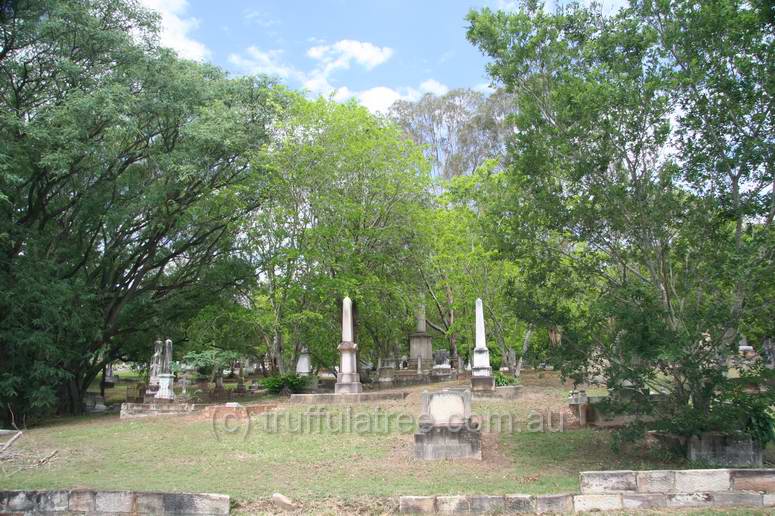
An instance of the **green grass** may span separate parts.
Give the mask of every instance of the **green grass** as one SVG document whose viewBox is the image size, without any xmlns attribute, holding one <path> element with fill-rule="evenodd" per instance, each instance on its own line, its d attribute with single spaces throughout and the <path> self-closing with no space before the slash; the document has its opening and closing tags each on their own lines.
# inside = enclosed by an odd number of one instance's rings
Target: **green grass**
<svg viewBox="0 0 775 516">
<path fill-rule="evenodd" d="M 267 431 L 267 416 L 261 416 L 230 434 L 223 431 L 222 420 L 215 424 L 206 418 L 180 417 L 121 420 L 115 415 L 60 419 L 27 431 L 12 449 L 30 463 L 57 450 L 56 456 L 45 466 L 21 470 L 4 462 L 5 472 L 0 472 L 0 489 L 44 489 L 86 487 L 110 490 L 147 490 L 225 493 L 242 502 L 262 503 L 275 492 L 324 505 L 326 500 L 354 500 L 401 495 L 489 494 L 578 492 L 578 472 L 586 470 L 611 469 L 647 469 L 681 467 L 686 465 L 643 449 L 631 448 L 614 453 L 610 445 L 611 432 L 585 429 L 562 432 L 528 432 L 522 423 L 519 432 L 482 435 L 483 461 L 418 461 L 413 458 L 413 429 L 399 429 L 395 417 L 390 430 L 368 433 L 314 432 L 298 433 Z M 563 386 L 528 384 L 522 400 L 474 402 L 474 411 L 481 415 L 510 413 L 524 424 L 531 412 L 549 408 L 556 411 L 566 406 L 567 389 Z M 406 401 L 380 403 L 380 411 L 419 415 L 419 391 L 428 386 L 417 388 Z M 276 413 L 298 415 L 305 407 L 283 405 Z M 343 407 L 327 406 L 329 413 L 342 415 Z M 373 412 L 377 409 L 362 406 L 358 409 Z"/>
<path fill-rule="evenodd" d="M 578 490 L 578 472 L 582 470 L 648 466 L 665 467 L 667 463 L 643 462 L 641 455 L 614 454 L 608 445 L 610 433 L 587 430 L 552 433 L 487 434 L 483 436 L 484 461 L 416 461 L 413 457 L 413 431 L 401 433 L 395 424 L 388 433 L 267 433 L 264 419 L 258 418 L 248 432 L 246 424 L 236 433 L 214 432 L 212 421 L 189 418 L 159 418 L 121 421 L 115 415 L 65 420 L 27 432 L 17 446 L 26 453 L 43 457 L 55 449 L 59 452 L 50 465 L 0 477 L 0 488 L 42 489 L 84 487 L 115 489 L 213 492 L 226 493 L 241 501 L 265 498 L 278 491 L 296 498 L 311 498 L 439 494 L 466 494 L 549 493 Z M 302 408 L 292 408 L 289 413 L 298 415 Z M 327 409 L 335 414 L 344 409 L 334 407 Z M 386 406 L 388 412 L 402 407 Z"/>
</svg>

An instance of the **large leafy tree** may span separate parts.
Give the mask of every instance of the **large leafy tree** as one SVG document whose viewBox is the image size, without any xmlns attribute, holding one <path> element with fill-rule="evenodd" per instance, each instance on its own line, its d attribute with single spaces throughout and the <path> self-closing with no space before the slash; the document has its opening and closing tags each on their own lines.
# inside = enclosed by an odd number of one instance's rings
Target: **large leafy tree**
<svg viewBox="0 0 775 516">
<path fill-rule="evenodd" d="M 428 168 L 420 150 L 392 122 L 376 117 L 354 103 L 340 104 L 326 99 L 308 100 L 298 96 L 275 128 L 269 159 L 271 170 L 267 180 L 267 201 L 245 221 L 243 249 L 247 260 L 254 265 L 258 291 L 268 304 L 254 307 L 258 311 L 270 310 L 271 330 L 270 357 L 279 371 L 289 369 L 303 344 L 311 348 L 316 363 L 327 366 L 335 364 L 342 297 L 349 295 L 357 303 L 357 334 L 362 357 L 383 355 L 396 348 L 404 330 L 410 286 L 417 280 L 424 232 L 418 225 L 427 203 Z"/>
<path fill-rule="evenodd" d="M 0 211 L 0 342 L 0 393 L 4 406 L 3 416 L 30 414 L 54 408 L 79 411 L 81 396 L 105 363 L 125 354 L 125 344 L 157 319 L 137 315 L 160 313 L 167 302 L 183 306 L 176 292 L 195 287 L 207 276 L 221 286 L 235 282 L 235 274 L 207 275 L 210 267 L 219 262 L 229 271 L 231 240 L 242 217 L 259 205 L 263 190 L 261 149 L 281 94 L 253 79 L 229 80 L 216 68 L 184 61 L 155 46 L 155 18 L 132 2 L 96 0 L 85 2 L 20 2 L 2 11 L 3 48 L 0 52 Z"/>
<path fill-rule="evenodd" d="M 507 172 L 510 201 L 494 219 L 504 223 L 499 236 L 504 250 L 535 265 L 527 276 L 539 291 L 550 285 L 563 285 L 562 295 L 530 300 L 533 322 L 558 327 L 562 335 L 555 358 L 565 373 L 580 382 L 601 371 L 612 389 L 627 383 L 641 394 L 652 388 L 670 395 L 658 416 L 675 430 L 690 433 L 708 429 L 757 428 L 751 418 L 764 417 L 768 401 L 742 396 L 738 385 L 726 376 L 725 358 L 735 355 L 740 331 L 748 325 L 771 329 L 757 293 L 769 288 L 760 272 L 773 273 L 772 193 L 772 25 L 764 4 L 732 1 L 707 2 L 702 5 L 680 2 L 636 2 L 611 18 L 578 5 L 552 14 L 531 1 L 514 14 L 485 10 L 469 13 L 469 39 L 494 59 L 488 70 L 517 98 L 512 163 Z M 635 397 L 637 409 L 648 413 L 654 407 L 645 395 Z M 586 281 L 558 282 L 562 276 Z"/>
</svg>

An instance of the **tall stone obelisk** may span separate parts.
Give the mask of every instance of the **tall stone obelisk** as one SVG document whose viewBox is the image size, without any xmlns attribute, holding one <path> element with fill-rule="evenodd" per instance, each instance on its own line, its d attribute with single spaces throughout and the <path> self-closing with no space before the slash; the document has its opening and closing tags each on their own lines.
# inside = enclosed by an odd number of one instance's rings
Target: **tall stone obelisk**
<svg viewBox="0 0 775 516">
<path fill-rule="evenodd" d="M 415 332 L 409 335 L 410 349 L 409 356 L 411 360 L 416 360 L 418 365 L 418 371 L 425 370 L 430 370 L 433 364 L 432 340 L 430 335 L 427 332 L 427 326 L 425 312 L 425 306 L 421 304 L 418 307 L 415 314 L 416 318 L 416 325 Z"/>
<path fill-rule="evenodd" d="M 486 343 L 483 308 L 482 300 L 477 298 L 475 308 L 475 346 L 473 358 L 472 376 L 471 381 L 473 391 L 491 391 L 495 389 L 494 380 L 489 358 L 489 352 Z"/>
<path fill-rule="evenodd" d="M 340 368 L 337 378 L 337 382 L 335 386 L 335 394 L 362 393 L 362 388 L 357 371 L 357 345 L 353 340 L 352 303 L 350 297 L 345 297 L 343 301 L 342 320 L 342 341 L 338 348 L 340 352 Z"/>
</svg>

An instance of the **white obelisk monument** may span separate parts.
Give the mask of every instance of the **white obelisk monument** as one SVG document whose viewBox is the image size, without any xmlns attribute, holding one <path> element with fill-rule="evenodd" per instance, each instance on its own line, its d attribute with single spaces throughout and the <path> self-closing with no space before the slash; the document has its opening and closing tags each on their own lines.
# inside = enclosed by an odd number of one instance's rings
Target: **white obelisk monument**
<svg viewBox="0 0 775 516">
<path fill-rule="evenodd" d="M 475 308 L 475 346 L 473 358 L 471 383 L 472 382 L 472 391 L 489 391 L 494 390 L 495 386 L 489 359 L 489 352 L 486 343 L 483 308 L 482 300 L 477 298 Z"/>
<path fill-rule="evenodd" d="M 352 303 L 350 297 L 345 297 L 343 301 L 342 322 L 342 341 L 338 348 L 340 352 L 340 369 L 337 378 L 337 382 L 335 386 L 335 393 L 339 394 L 362 393 L 362 388 L 357 371 L 357 345 L 353 340 Z"/>
</svg>

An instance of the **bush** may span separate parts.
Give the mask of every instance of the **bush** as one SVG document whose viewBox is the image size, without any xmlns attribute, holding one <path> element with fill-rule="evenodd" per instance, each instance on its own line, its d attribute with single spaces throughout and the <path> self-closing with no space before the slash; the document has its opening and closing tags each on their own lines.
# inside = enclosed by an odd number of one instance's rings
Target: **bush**
<svg viewBox="0 0 775 516">
<path fill-rule="evenodd" d="M 287 390 L 293 393 L 298 393 L 302 391 L 306 385 L 307 381 L 306 377 L 303 377 L 296 374 L 287 374 L 283 375 L 276 375 L 265 378 L 261 382 L 262 386 L 272 393 L 280 393 Z"/>
<path fill-rule="evenodd" d="M 499 371 L 497 371 L 494 376 L 495 386 L 509 386 L 518 384 L 518 378 L 505 374 Z"/>
</svg>

